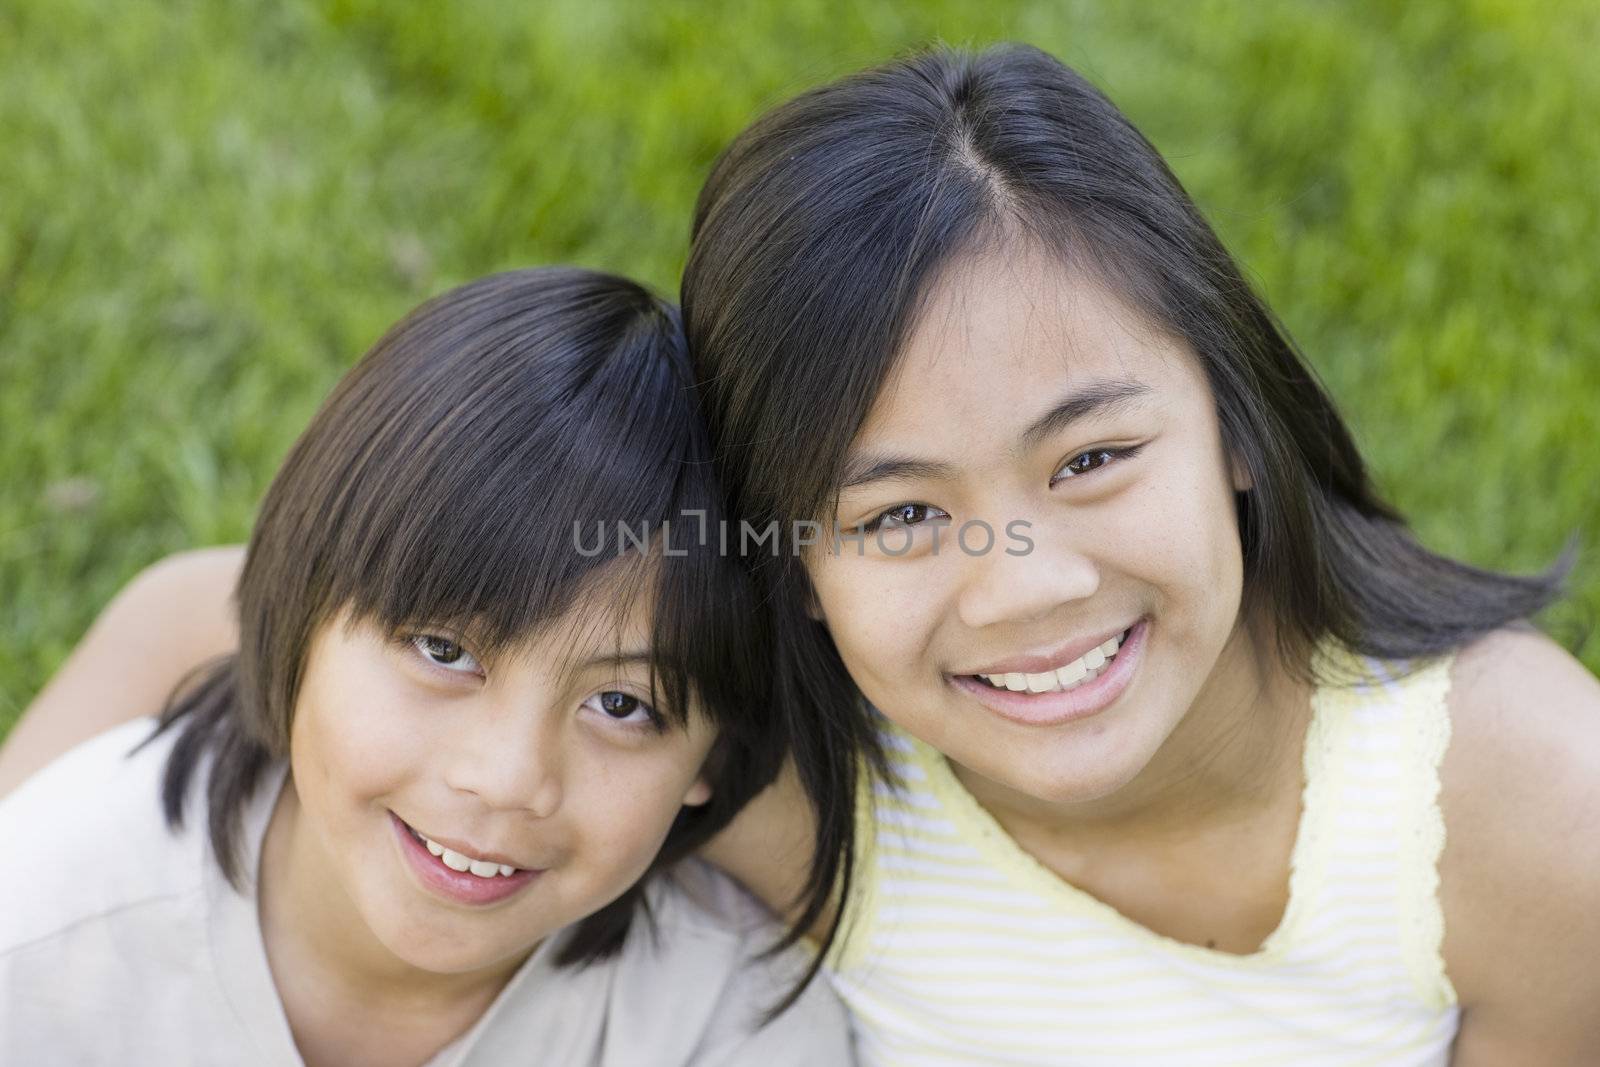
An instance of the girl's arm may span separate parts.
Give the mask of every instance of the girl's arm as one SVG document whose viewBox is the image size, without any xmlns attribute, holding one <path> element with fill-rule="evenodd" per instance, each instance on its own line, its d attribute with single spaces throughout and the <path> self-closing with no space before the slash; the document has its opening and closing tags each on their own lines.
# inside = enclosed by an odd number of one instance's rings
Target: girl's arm
<svg viewBox="0 0 1600 1067">
<path fill-rule="evenodd" d="M 231 595 L 243 560 L 243 547 L 229 546 L 178 553 L 142 571 L 111 601 L 61 668 L 25 711 L 0 748 L 0 796 L 7 793 L 36 770 L 85 739 L 121 722 L 159 712 L 171 690 L 194 668 L 212 657 L 232 651 L 238 640 Z"/>
<path fill-rule="evenodd" d="M 794 766 L 786 762 L 774 783 L 750 801 L 730 823 L 703 847 L 700 855 L 738 880 L 778 916 L 791 921 L 799 914 L 795 907 L 810 870 L 816 830 L 814 811 Z M 826 914 L 810 931 L 819 937 L 832 925 L 833 914 Z"/>
<path fill-rule="evenodd" d="M 1501 632 L 1485 638 L 1462 652 L 1453 669 L 1451 691 L 1452 740 L 1441 773 L 1441 801 L 1448 834 L 1440 867 L 1440 894 L 1445 916 L 1445 963 L 1463 1010 L 1453 1067 L 1495 1067 L 1502 1064 L 1585 1065 L 1600 1063 L 1600 783 L 1600 683 L 1580 664 L 1542 634 Z"/>
</svg>

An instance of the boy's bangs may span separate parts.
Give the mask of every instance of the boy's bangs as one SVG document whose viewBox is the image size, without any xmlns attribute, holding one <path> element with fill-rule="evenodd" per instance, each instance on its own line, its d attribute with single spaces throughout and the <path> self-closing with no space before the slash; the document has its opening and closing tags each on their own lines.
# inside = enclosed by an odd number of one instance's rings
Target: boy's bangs
<svg viewBox="0 0 1600 1067">
<path fill-rule="evenodd" d="M 649 629 L 673 617 L 673 632 L 650 644 L 658 679 L 666 688 L 665 708 L 686 710 L 688 644 L 677 639 L 678 625 L 705 622 L 694 598 L 714 605 L 713 567 L 679 513 L 716 506 L 692 395 L 662 338 L 669 320 L 641 315 L 637 307 L 607 324 L 604 308 L 585 307 L 547 334 L 514 315 L 494 321 L 465 343 L 406 343 L 430 332 L 426 313 L 381 345 L 374 358 L 408 361 L 408 389 L 369 398 L 349 415 L 367 431 L 350 460 L 329 473 L 318 505 L 336 512 L 305 524 L 325 618 L 343 605 L 389 629 L 432 627 L 456 632 L 477 653 L 490 656 L 556 624 L 569 629 L 558 650 L 596 642 L 596 627 L 610 627 L 618 651 L 638 597 L 650 597 Z M 663 558 L 662 535 L 670 528 L 673 557 Z M 313 543 L 324 530 L 332 542 Z"/>
</svg>

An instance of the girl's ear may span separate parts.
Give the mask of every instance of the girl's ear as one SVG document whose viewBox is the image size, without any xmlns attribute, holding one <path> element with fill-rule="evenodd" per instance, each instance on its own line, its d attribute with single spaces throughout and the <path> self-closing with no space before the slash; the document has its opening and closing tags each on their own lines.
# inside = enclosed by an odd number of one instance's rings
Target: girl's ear
<svg viewBox="0 0 1600 1067">
<path fill-rule="evenodd" d="M 1254 481 L 1246 465 L 1236 453 L 1230 453 L 1230 475 L 1234 492 L 1244 492 L 1254 488 Z"/>
<path fill-rule="evenodd" d="M 814 590 L 809 584 L 805 594 L 805 612 L 808 618 L 814 622 L 825 623 L 825 618 Z"/>
<path fill-rule="evenodd" d="M 684 796 L 683 801 L 684 806 L 698 807 L 707 803 L 712 795 L 712 788 L 703 776 L 696 779 Z"/>
<path fill-rule="evenodd" d="M 819 601 L 816 595 L 815 588 L 809 576 L 802 571 L 800 579 L 803 586 L 802 596 L 804 613 L 809 620 L 825 624 L 826 620 Z"/>
</svg>

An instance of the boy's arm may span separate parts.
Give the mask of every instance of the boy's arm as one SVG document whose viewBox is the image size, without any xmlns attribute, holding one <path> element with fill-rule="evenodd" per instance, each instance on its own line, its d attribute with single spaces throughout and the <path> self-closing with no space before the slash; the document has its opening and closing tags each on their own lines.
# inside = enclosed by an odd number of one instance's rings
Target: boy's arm
<svg viewBox="0 0 1600 1067">
<path fill-rule="evenodd" d="M 0 748 L 0 797 L 12 790 L 26 777 L 85 739 L 122 722 L 159 712 L 171 690 L 197 665 L 233 650 L 238 642 L 232 595 L 243 559 L 243 547 L 227 546 L 179 553 L 144 569 L 111 601 L 64 664 L 26 710 Z"/>
</svg>

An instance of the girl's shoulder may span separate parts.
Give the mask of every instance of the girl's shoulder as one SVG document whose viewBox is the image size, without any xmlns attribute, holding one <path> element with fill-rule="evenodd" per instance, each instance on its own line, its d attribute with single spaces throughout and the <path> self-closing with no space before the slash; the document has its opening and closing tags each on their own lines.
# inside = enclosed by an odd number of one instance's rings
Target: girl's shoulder
<svg viewBox="0 0 1600 1067">
<path fill-rule="evenodd" d="M 1547 636 L 1531 629 L 1505 629 L 1486 635 L 1458 651 L 1450 668 L 1448 706 L 1452 736 L 1441 771 L 1441 796 L 1452 837 L 1494 854 L 1507 850 L 1528 849 L 1559 836 L 1582 811 L 1600 812 L 1600 682 L 1586 667 Z"/>
<path fill-rule="evenodd" d="M 1554 641 L 1530 628 L 1496 631 L 1461 649 L 1450 668 L 1449 706 L 1451 738 L 1440 772 L 1440 803 L 1446 826 L 1446 845 L 1440 861 L 1440 897 L 1445 916 L 1445 961 L 1466 1015 L 1463 1049 L 1480 1040 L 1525 1062 L 1560 1062 L 1562 1044 L 1528 1045 L 1525 1040 L 1563 1041 L 1562 1035 L 1600 999 L 1600 975 L 1591 964 L 1600 948 L 1600 831 L 1600 681 Z M 1494 1019 L 1506 1033 L 1483 1036 Z"/>
</svg>

